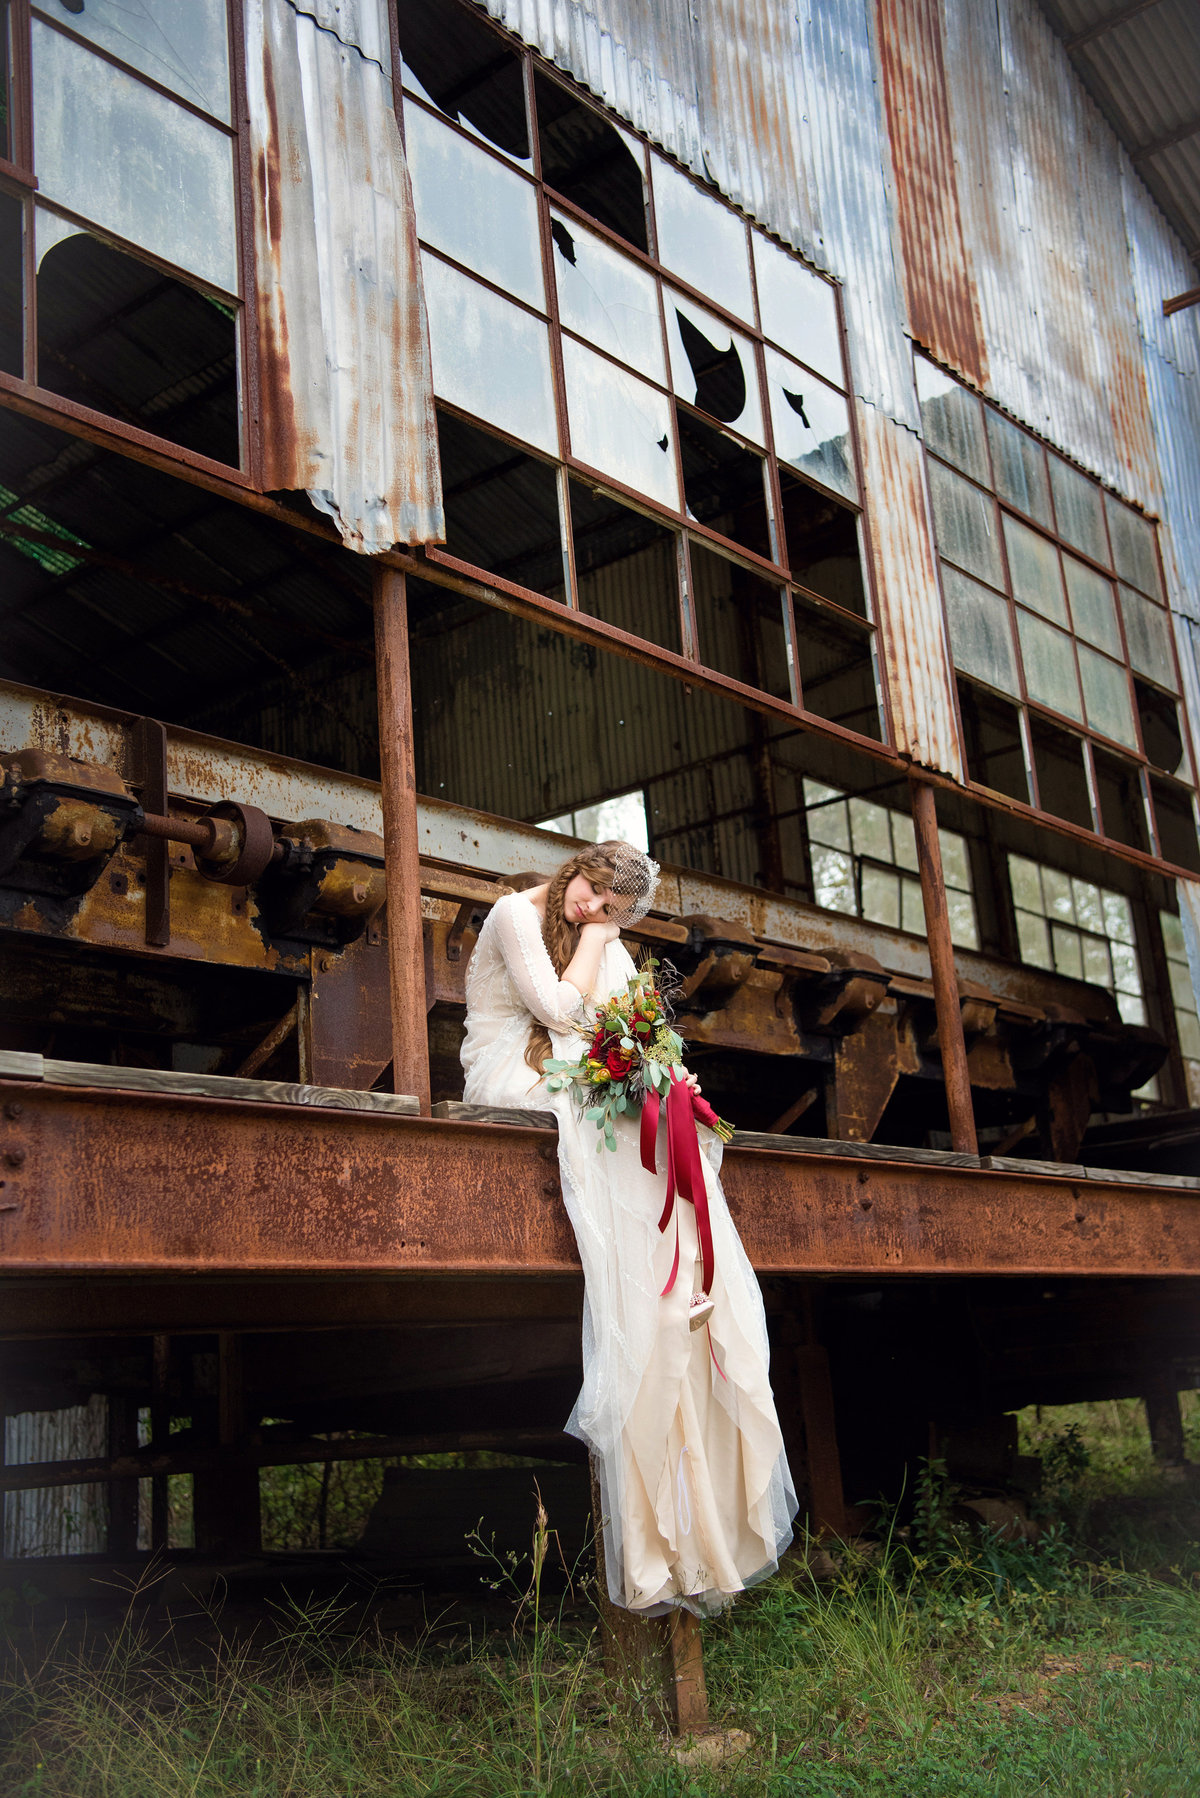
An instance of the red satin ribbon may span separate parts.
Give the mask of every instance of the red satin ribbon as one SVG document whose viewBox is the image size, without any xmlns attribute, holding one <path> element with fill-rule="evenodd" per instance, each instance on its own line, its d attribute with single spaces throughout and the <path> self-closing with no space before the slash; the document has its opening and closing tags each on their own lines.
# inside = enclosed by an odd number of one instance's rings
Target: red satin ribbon
<svg viewBox="0 0 1200 1798">
<path fill-rule="evenodd" d="M 712 1127 L 717 1117 L 705 1099 L 694 1093 L 683 1078 L 672 1075 L 667 1098 L 667 1186 L 665 1204 L 659 1223 L 660 1232 L 665 1231 L 674 1212 L 676 1194 L 694 1204 L 701 1257 L 703 1290 L 710 1293 L 714 1269 L 714 1254 L 707 1194 L 696 1128 L 696 1119 Z M 641 1162 L 648 1172 L 657 1175 L 656 1141 L 660 1110 L 660 1094 L 649 1091 L 643 1103 L 640 1134 Z M 670 1293 L 677 1277 L 680 1251 L 677 1228 L 675 1254 L 670 1275 L 661 1297 Z"/>
</svg>

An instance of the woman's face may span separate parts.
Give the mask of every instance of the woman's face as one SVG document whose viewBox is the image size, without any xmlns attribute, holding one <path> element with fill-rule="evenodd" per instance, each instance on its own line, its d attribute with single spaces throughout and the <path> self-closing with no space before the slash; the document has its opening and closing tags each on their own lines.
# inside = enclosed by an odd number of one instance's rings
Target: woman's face
<svg viewBox="0 0 1200 1798">
<path fill-rule="evenodd" d="M 613 900 L 612 887 L 583 873 L 577 873 L 570 880 L 565 890 L 563 901 L 563 916 L 568 923 L 577 926 L 590 922 L 602 922 L 609 918 Z"/>
</svg>

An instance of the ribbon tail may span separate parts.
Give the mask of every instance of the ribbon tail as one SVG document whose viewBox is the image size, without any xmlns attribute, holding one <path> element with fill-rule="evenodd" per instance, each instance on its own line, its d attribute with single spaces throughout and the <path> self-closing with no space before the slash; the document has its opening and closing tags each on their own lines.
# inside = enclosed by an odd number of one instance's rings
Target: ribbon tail
<svg viewBox="0 0 1200 1798">
<path fill-rule="evenodd" d="M 652 1175 L 657 1175 L 656 1154 L 656 1141 L 660 1115 L 661 1102 L 658 1092 L 651 1090 L 646 1093 L 642 1108 L 640 1128 L 640 1154 L 642 1167 Z"/>
<path fill-rule="evenodd" d="M 716 1356 L 715 1349 L 712 1338 L 711 1325 L 706 1326 L 711 1357 L 713 1364 L 721 1378 L 728 1384 L 728 1379 Z"/>
<path fill-rule="evenodd" d="M 691 1201 L 695 1208 L 702 1267 L 702 1286 L 704 1291 L 710 1291 L 714 1270 L 714 1254 L 707 1191 L 696 1129 L 692 1092 L 683 1081 L 673 1083 L 667 1102 L 668 1148 L 674 1147 L 679 1173 L 679 1189 L 681 1196 Z"/>
</svg>

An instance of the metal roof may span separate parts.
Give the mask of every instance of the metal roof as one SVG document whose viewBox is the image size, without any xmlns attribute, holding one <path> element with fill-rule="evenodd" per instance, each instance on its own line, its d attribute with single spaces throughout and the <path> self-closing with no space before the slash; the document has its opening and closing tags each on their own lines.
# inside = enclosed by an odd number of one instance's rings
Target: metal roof
<svg viewBox="0 0 1200 1798">
<path fill-rule="evenodd" d="M 1128 152 L 1137 171 L 1184 242 L 1190 257 L 1200 259 L 1200 10 L 1192 0 L 1041 0 L 1042 9 L 1063 41 L 1074 68 Z"/>
</svg>

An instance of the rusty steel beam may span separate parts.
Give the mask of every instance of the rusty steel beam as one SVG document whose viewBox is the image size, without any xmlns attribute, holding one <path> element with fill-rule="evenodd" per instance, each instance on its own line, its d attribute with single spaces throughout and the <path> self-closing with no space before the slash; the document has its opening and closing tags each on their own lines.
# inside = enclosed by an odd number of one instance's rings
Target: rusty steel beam
<svg viewBox="0 0 1200 1798">
<path fill-rule="evenodd" d="M 938 1041 L 945 1078 L 951 1137 L 955 1151 L 976 1155 L 978 1149 L 970 1079 L 944 882 L 934 789 L 926 781 L 910 780 L 913 819 L 936 1010 Z"/>
<path fill-rule="evenodd" d="M 387 905 L 387 942 L 390 982 L 393 1060 L 393 1092 L 415 1094 L 427 1113 L 431 1097 L 426 1017 L 425 960 L 421 905 L 421 882 L 406 583 L 404 574 L 382 565 L 374 570 L 374 591 L 382 806 L 384 826 Z"/>
<path fill-rule="evenodd" d="M 13 1082 L 0 1082 L 1 1151 L 6 1180 L 0 1219 L 0 1258 L 10 1274 L 135 1273 L 560 1275 L 578 1271 L 575 1243 L 560 1197 L 553 1136 L 541 1128 Z M 935 1275 L 1029 1274 L 1162 1276 L 1200 1274 L 1200 1204 L 1193 1189 L 1068 1168 L 990 1167 L 968 1157 L 826 1144 L 806 1153 L 795 1138 L 766 1148 L 759 1139 L 726 1152 L 726 1190 L 750 1258 L 760 1273 Z"/>
</svg>

